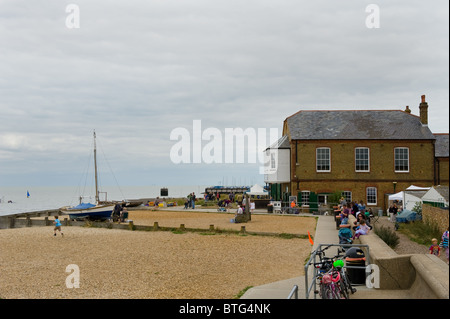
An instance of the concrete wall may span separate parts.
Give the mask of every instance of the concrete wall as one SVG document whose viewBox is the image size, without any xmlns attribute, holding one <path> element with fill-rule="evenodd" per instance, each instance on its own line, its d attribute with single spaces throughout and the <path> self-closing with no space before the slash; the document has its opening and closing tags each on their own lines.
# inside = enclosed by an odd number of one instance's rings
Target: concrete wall
<svg viewBox="0 0 450 319">
<path fill-rule="evenodd" d="M 393 290 L 409 290 L 409 296 L 413 299 L 449 299 L 449 268 L 447 264 L 437 257 L 433 255 L 423 254 L 399 255 L 392 250 L 389 246 L 374 233 L 360 237 L 360 244 L 369 245 L 371 263 L 375 264 L 379 267 L 380 273 L 380 289 Z"/>
</svg>

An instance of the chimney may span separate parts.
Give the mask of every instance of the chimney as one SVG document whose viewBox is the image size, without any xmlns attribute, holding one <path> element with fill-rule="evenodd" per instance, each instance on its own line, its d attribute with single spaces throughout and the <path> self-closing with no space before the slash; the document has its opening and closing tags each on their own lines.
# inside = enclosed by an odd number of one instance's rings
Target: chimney
<svg viewBox="0 0 450 319">
<path fill-rule="evenodd" d="M 421 102 L 419 106 L 420 114 L 420 120 L 422 124 L 422 125 L 427 126 L 428 124 L 428 116 L 427 112 L 428 106 L 427 102 L 425 100 L 425 95 L 422 95 L 421 98 Z"/>
<path fill-rule="evenodd" d="M 406 106 L 405 112 L 410 114 L 411 113 L 411 109 L 410 111 L 409 106 Z"/>
</svg>

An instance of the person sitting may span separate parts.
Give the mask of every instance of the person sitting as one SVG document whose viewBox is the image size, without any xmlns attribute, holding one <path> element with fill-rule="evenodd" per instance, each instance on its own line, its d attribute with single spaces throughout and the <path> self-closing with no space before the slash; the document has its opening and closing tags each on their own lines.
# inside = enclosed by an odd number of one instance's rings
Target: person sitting
<svg viewBox="0 0 450 319">
<path fill-rule="evenodd" d="M 364 220 L 366 225 L 368 226 L 370 230 L 373 228 L 369 223 L 369 222 L 363 214 L 358 214 L 358 218 L 357 219 L 354 223 L 353 230 L 357 230 L 361 224 L 361 221 Z"/>
<path fill-rule="evenodd" d="M 360 222 L 359 228 L 355 231 L 355 233 L 352 238 L 354 241 L 355 237 L 357 239 L 362 235 L 366 235 L 369 233 L 370 229 L 366 224 L 366 223 L 365 219 L 361 219 Z"/>
<path fill-rule="evenodd" d="M 343 207 L 343 209 L 340 215 L 341 221 L 341 223 L 344 218 L 348 218 L 350 212 L 349 209 L 348 209 L 346 204 L 344 204 Z"/>
<path fill-rule="evenodd" d="M 237 205 L 237 209 L 234 220 L 233 219 L 234 223 L 238 223 L 242 221 L 241 220 L 243 215 L 243 210 L 241 206 L 239 205 Z"/>
<path fill-rule="evenodd" d="M 352 215 L 356 217 L 357 214 L 359 210 L 359 208 L 356 202 L 352 202 L 351 211 Z"/>
</svg>

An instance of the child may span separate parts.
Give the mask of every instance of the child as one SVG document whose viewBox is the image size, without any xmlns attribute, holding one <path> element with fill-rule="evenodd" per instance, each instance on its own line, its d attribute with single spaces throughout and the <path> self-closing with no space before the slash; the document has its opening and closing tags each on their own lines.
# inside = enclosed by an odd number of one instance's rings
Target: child
<svg viewBox="0 0 450 319">
<path fill-rule="evenodd" d="M 54 229 L 54 236 L 56 236 L 56 231 L 58 230 L 61 234 L 63 237 L 63 232 L 61 230 L 61 223 L 58 217 L 59 216 L 55 216 L 55 221 L 53 222 L 55 226 Z"/>
<path fill-rule="evenodd" d="M 352 239 L 359 238 L 361 234 L 362 235 L 367 235 L 369 233 L 370 229 L 366 224 L 365 220 L 363 219 L 360 220 L 360 225 L 358 231 L 357 229 Z"/>
<path fill-rule="evenodd" d="M 429 249 L 430 250 L 430 254 L 433 254 L 438 257 L 440 256 L 440 248 L 438 244 L 438 242 L 436 238 L 433 238 L 432 240 L 432 244 Z"/>
<path fill-rule="evenodd" d="M 449 228 L 446 229 L 448 230 L 444 232 L 442 236 L 440 246 L 445 249 L 447 261 L 448 264 L 449 262 Z"/>
</svg>

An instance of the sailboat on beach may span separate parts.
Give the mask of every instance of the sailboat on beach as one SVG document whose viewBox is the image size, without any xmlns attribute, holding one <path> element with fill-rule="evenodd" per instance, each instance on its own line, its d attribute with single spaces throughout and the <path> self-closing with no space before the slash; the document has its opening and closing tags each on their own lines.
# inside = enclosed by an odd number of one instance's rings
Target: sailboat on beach
<svg viewBox="0 0 450 319">
<path fill-rule="evenodd" d="M 76 206 L 71 207 L 67 206 L 61 208 L 60 211 L 64 214 L 68 214 L 70 219 L 80 219 L 101 220 L 105 220 L 110 218 L 115 205 L 110 203 L 104 202 L 100 202 L 99 198 L 98 179 L 97 167 L 96 152 L 96 134 L 94 130 L 94 155 L 95 177 L 95 204 L 89 203 L 82 203 L 80 198 L 80 204 Z"/>
</svg>

